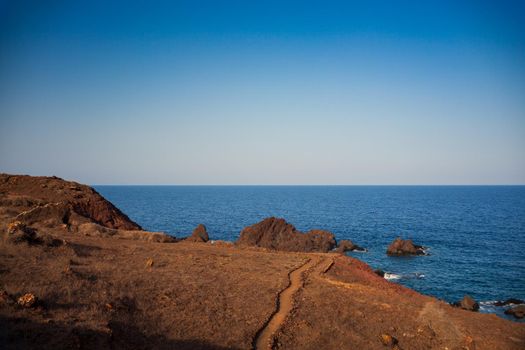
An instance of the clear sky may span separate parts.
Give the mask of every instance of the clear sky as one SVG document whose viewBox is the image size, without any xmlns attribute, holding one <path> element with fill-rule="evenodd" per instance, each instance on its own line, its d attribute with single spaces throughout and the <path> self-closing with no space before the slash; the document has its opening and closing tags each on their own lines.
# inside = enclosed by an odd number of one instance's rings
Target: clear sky
<svg viewBox="0 0 525 350">
<path fill-rule="evenodd" d="M 525 184 L 525 1 L 325 1 L 138 1 L 0 1 L 0 172 L 54 175 L 91 184 Z"/>
</svg>

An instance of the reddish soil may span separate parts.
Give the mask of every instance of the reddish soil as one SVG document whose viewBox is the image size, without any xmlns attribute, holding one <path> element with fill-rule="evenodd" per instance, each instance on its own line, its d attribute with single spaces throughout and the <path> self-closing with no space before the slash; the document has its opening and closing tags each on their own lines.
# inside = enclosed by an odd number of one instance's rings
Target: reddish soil
<svg viewBox="0 0 525 350">
<path fill-rule="evenodd" d="M 240 247 L 224 242 L 198 242 L 156 243 L 159 233 L 114 228 L 117 222 L 126 222 L 123 214 L 103 202 L 106 211 L 100 216 L 72 211 L 78 218 L 65 224 L 54 223 L 60 210 L 34 209 L 71 195 L 69 187 L 64 184 L 60 194 L 41 193 L 37 188 L 25 188 L 10 178 L 11 185 L 0 184 L 0 331 L 0 344 L 7 349 L 62 349 L 79 348 L 94 349 L 230 349 L 271 348 L 294 349 L 525 349 L 525 325 L 490 315 L 462 310 L 379 277 L 364 262 L 338 254 L 281 252 L 260 248 Z M 30 227 L 37 235 L 48 234 L 64 244 L 48 244 L 51 240 L 12 241 L 9 230 L 23 210 L 42 210 Z M 43 180 L 34 181 L 39 186 L 47 183 Z M 20 305 L 16 301 L 24 295 Z M 47 178 L 52 183 L 59 180 Z"/>
<path fill-rule="evenodd" d="M 43 204 L 51 204 L 62 205 L 70 209 L 70 213 L 66 211 L 62 223 L 67 225 L 71 213 L 77 214 L 105 227 L 114 229 L 135 230 L 141 230 L 140 226 L 131 220 L 110 202 L 106 200 L 91 187 L 70 181 L 65 181 L 56 177 L 38 177 L 18 175 L 0 174 L 0 205 L 2 209 L 1 214 L 12 214 L 31 209 Z"/>
</svg>

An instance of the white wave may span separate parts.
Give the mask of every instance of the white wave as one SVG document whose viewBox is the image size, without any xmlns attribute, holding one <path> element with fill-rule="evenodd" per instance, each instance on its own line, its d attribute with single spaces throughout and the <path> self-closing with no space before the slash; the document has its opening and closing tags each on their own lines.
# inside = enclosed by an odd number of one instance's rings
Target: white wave
<svg viewBox="0 0 525 350">
<path fill-rule="evenodd" d="M 392 273 L 385 272 L 384 277 L 387 280 L 396 280 L 401 278 L 401 275 L 396 274 Z"/>
<path fill-rule="evenodd" d="M 428 247 L 423 247 L 422 250 L 424 256 L 426 256 L 430 255 L 430 248 Z"/>
<path fill-rule="evenodd" d="M 477 304 L 479 304 L 479 311 L 483 313 L 489 313 L 502 314 L 504 309 L 500 307 L 495 305 L 498 301 L 481 301 Z"/>
<path fill-rule="evenodd" d="M 425 274 L 417 272 L 416 273 L 400 274 L 385 272 L 384 277 L 385 279 L 390 280 L 409 279 L 421 279 L 425 278 Z"/>
</svg>

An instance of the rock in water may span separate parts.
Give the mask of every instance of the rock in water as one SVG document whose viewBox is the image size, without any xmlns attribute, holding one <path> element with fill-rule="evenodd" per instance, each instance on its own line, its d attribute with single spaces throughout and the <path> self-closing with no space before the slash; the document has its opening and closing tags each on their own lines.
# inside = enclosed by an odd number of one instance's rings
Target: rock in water
<svg viewBox="0 0 525 350">
<path fill-rule="evenodd" d="M 398 237 L 391 243 L 387 250 L 387 255 L 394 256 L 418 255 L 424 255 L 425 253 L 424 247 L 419 245 L 415 245 L 412 240 L 404 240 Z"/>
<path fill-rule="evenodd" d="M 350 240 L 341 240 L 335 250 L 335 252 L 343 254 L 347 251 L 365 251 L 367 250 L 355 244 Z"/>
<path fill-rule="evenodd" d="M 460 301 L 453 304 L 453 305 L 469 311 L 478 311 L 479 309 L 479 305 L 473 298 L 468 295 L 465 295 L 463 299 Z"/>
<path fill-rule="evenodd" d="M 336 241 L 334 235 L 328 231 L 320 230 L 312 230 L 306 233 L 300 232 L 292 225 L 281 218 L 270 217 L 256 224 L 247 227 L 242 230 L 236 244 L 243 246 L 254 246 L 283 251 L 312 252 L 330 252 L 336 245 Z"/>
<path fill-rule="evenodd" d="M 525 305 L 519 305 L 506 310 L 505 309 L 505 314 L 511 315 L 515 317 L 516 318 L 521 319 L 525 317 Z"/>
<path fill-rule="evenodd" d="M 207 242 L 209 241 L 209 237 L 206 228 L 203 224 L 199 224 L 193 231 L 192 235 L 190 237 L 186 238 L 186 240 L 196 242 Z"/>
</svg>

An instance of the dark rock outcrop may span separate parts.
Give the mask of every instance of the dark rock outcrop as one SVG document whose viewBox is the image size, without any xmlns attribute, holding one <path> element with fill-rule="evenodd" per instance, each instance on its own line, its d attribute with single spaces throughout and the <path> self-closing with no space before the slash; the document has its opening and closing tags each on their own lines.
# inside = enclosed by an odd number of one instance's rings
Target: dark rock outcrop
<svg viewBox="0 0 525 350">
<path fill-rule="evenodd" d="M 328 231 L 318 230 L 312 230 L 306 233 L 300 232 L 292 225 L 281 218 L 270 217 L 256 224 L 247 227 L 242 230 L 236 244 L 243 246 L 254 246 L 277 250 L 286 251 L 311 252 L 330 252 L 336 245 L 336 241 L 334 235 Z"/>
<path fill-rule="evenodd" d="M 335 252 L 343 254 L 347 251 L 358 251 L 363 252 L 367 250 L 355 244 L 350 240 L 341 240 L 335 250 Z"/>
<path fill-rule="evenodd" d="M 206 228 L 203 224 L 199 224 L 193 231 L 192 235 L 186 238 L 187 241 L 198 242 L 207 242 L 209 241 L 209 237 Z"/>
<path fill-rule="evenodd" d="M 141 230 L 140 226 L 134 222 L 111 203 L 105 199 L 91 187 L 74 182 L 66 181 L 56 177 L 38 177 L 23 175 L 16 175 L 0 174 L 0 199 L 2 205 L 19 211 L 20 217 L 16 219 L 30 225 L 37 221 L 42 224 L 52 226 L 59 224 L 69 224 L 70 218 L 75 215 L 109 228 L 131 230 Z"/>
<path fill-rule="evenodd" d="M 525 317 L 525 305 L 518 305 L 505 310 L 505 314 L 511 315 L 515 317 L 516 318 L 521 319 Z"/>
<path fill-rule="evenodd" d="M 420 255 L 425 255 L 425 248 L 419 245 L 415 245 L 412 240 L 404 240 L 398 237 L 391 243 L 386 251 L 387 255 L 394 256 Z"/>
<path fill-rule="evenodd" d="M 56 177 L 36 177 L 24 175 L 16 175 L 0 174 L 0 229 L 7 228 L 7 240 L 12 243 L 25 242 L 31 244 L 40 244 L 50 246 L 57 245 L 59 241 L 49 234 L 77 233 L 89 236 L 104 237 L 114 237 L 127 239 L 144 240 L 154 242 L 174 242 L 175 238 L 159 232 L 153 232 L 143 231 L 141 227 L 130 219 L 111 203 L 104 198 L 89 186 L 63 180 Z"/>
<path fill-rule="evenodd" d="M 459 307 L 465 310 L 472 311 L 478 311 L 479 309 L 479 304 L 471 297 L 469 295 L 465 295 L 462 300 L 453 304 L 454 306 Z"/>
</svg>

